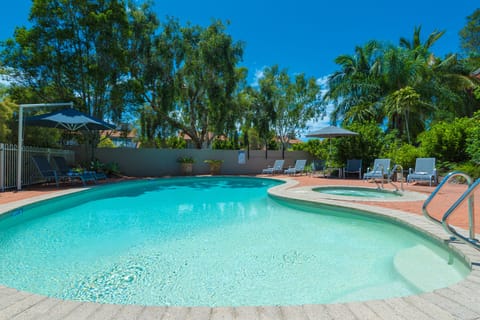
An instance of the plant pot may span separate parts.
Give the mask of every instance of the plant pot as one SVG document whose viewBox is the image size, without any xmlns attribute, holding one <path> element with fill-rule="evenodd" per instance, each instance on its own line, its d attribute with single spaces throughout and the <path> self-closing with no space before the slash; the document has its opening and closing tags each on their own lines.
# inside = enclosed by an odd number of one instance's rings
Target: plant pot
<svg viewBox="0 0 480 320">
<path fill-rule="evenodd" d="M 210 174 L 212 175 L 216 175 L 220 174 L 221 164 L 222 163 L 211 163 L 209 164 Z"/>
<path fill-rule="evenodd" d="M 181 171 L 182 175 L 192 175 L 193 171 L 193 163 L 181 163 Z"/>
</svg>

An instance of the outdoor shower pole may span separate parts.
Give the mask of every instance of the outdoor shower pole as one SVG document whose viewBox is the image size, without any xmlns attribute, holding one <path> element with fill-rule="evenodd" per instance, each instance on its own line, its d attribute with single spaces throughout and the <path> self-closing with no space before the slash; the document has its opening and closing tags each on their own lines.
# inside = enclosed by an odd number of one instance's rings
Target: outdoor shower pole
<svg viewBox="0 0 480 320">
<path fill-rule="evenodd" d="M 67 106 L 73 109 L 73 101 L 68 103 L 57 103 L 35 104 L 19 104 L 19 118 L 18 135 L 17 158 L 17 190 L 20 191 L 22 187 L 22 163 L 23 141 L 23 112 L 24 108 L 50 107 Z"/>
</svg>

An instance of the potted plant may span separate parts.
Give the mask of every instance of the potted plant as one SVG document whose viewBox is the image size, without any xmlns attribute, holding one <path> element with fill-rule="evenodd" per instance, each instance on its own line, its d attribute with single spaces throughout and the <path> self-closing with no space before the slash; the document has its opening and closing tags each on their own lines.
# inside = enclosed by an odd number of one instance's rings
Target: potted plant
<svg viewBox="0 0 480 320">
<path fill-rule="evenodd" d="M 215 175 L 220 173 L 221 165 L 223 162 L 223 160 L 214 159 L 210 159 L 208 160 L 204 160 L 204 162 L 208 164 L 210 169 L 210 173 L 211 175 Z"/>
<path fill-rule="evenodd" d="M 191 175 L 193 171 L 193 163 L 196 161 L 190 156 L 182 156 L 184 157 L 179 157 L 177 160 L 178 163 L 180 163 L 181 169 L 181 173 L 184 175 Z"/>
</svg>

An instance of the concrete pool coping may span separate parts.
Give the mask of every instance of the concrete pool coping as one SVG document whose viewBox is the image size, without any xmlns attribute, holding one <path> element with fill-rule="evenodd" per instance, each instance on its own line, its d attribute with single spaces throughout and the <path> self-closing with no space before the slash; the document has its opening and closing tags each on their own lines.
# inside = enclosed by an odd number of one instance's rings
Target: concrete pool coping
<svg viewBox="0 0 480 320">
<path fill-rule="evenodd" d="M 450 236 L 440 226 L 432 223 L 422 217 L 397 210 L 377 207 L 355 202 L 313 197 L 307 188 L 296 188 L 299 182 L 289 179 L 283 179 L 286 183 L 270 189 L 269 194 L 276 197 L 351 208 L 386 217 L 421 231 L 440 241 L 446 242 L 456 252 L 471 264 L 472 272 L 463 280 L 451 286 L 422 294 L 396 298 L 345 303 L 281 306 L 209 307 L 186 307 L 118 305 L 56 299 L 0 286 L 0 319 L 169 319 L 246 319 L 250 320 L 261 319 L 372 319 L 478 319 L 480 315 L 480 251 L 460 242 L 448 242 Z M 1 207 L 0 214 L 31 203 L 86 189 L 84 188 L 66 190 L 10 203 Z"/>
<path fill-rule="evenodd" d="M 343 186 L 335 185 L 330 185 L 326 185 L 316 186 L 309 186 L 297 187 L 289 191 L 296 194 L 303 194 L 307 196 L 310 200 L 320 201 L 329 200 L 338 200 L 360 202 L 368 201 L 379 202 L 389 201 L 390 202 L 415 201 L 423 201 L 427 199 L 427 195 L 417 192 L 404 190 L 398 192 L 399 196 L 385 198 L 367 197 L 369 196 L 361 197 L 350 196 L 335 194 L 330 194 L 319 192 L 314 189 L 327 189 L 331 188 L 336 189 L 342 188 Z M 379 189 L 371 187 L 349 186 L 345 186 L 343 188 L 350 189 L 356 189 L 361 190 L 363 189 L 371 191 L 376 191 Z M 385 190 L 383 192 L 394 193 L 394 191 L 389 190 Z"/>
</svg>

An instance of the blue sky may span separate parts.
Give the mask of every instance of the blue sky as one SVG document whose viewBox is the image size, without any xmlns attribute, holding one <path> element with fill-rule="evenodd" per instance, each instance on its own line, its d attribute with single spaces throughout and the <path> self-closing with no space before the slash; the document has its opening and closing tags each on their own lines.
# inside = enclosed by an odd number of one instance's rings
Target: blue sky
<svg viewBox="0 0 480 320">
<path fill-rule="evenodd" d="M 458 32 L 466 25 L 466 17 L 480 7 L 478 0 L 435 1 L 409 0 L 396 1 L 374 0 L 351 0 L 337 1 L 305 0 L 288 1 L 280 0 L 250 0 L 236 1 L 214 0 L 201 1 L 187 0 L 156 0 L 155 10 L 160 18 L 170 15 L 178 18 L 183 22 L 189 21 L 195 24 L 208 25 L 212 18 L 231 21 L 228 31 L 233 37 L 246 43 L 243 65 L 248 66 L 250 78 L 259 70 L 266 66 L 277 64 L 282 68 L 286 68 L 292 73 L 301 73 L 318 78 L 324 77 L 337 69 L 333 61 L 340 54 L 352 54 L 355 47 L 373 39 L 397 44 L 400 37 L 411 38 L 415 26 L 422 25 L 422 39 L 435 30 L 446 30 L 446 34 L 434 45 L 433 50 L 436 55 L 442 56 L 450 52 L 460 52 Z M 0 40 L 12 36 L 15 26 L 27 24 L 28 16 L 31 0 L 0 0 L 2 9 L 0 13 Z"/>
<path fill-rule="evenodd" d="M 411 40 L 415 26 L 422 26 L 422 41 L 434 30 L 446 30 L 445 35 L 433 46 L 432 51 L 438 56 L 442 57 L 447 53 L 460 52 L 458 32 L 465 26 L 467 17 L 480 7 L 478 0 L 458 0 L 454 1 L 438 0 L 406 0 L 398 1 L 376 0 L 348 0 L 340 1 L 306 0 L 287 1 L 283 0 L 245 0 L 241 1 L 209 0 L 204 1 L 192 0 L 156 0 L 154 8 L 161 19 L 168 15 L 179 18 L 182 23 L 189 21 L 195 24 L 208 25 L 213 18 L 231 21 L 227 31 L 235 40 L 245 42 L 245 49 L 243 65 L 249 69 L 249 78 L 253 82 L 258 71 L 265 67 L 277 64 L 282 68 L 287 68 L 290 73 L 305 73 L 308 77 L 323 78 L 338 69 L 334 62 L 335 58 L 342 54 L 353 54 L 355 46 L 364 44 L 371 39 L 397 44 L 402 36 Z M 31 1 L 27 0 L 0 0 L 2 9 L 0 13 L 0 41 L 12 36 L 15 26 L 26 25 Z"/>
</svg>

